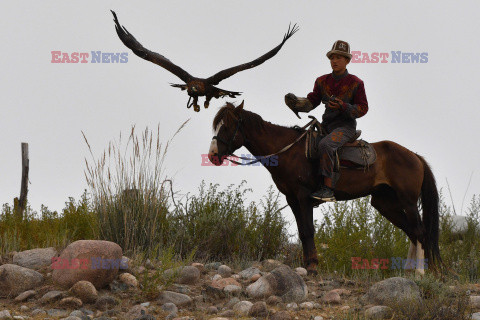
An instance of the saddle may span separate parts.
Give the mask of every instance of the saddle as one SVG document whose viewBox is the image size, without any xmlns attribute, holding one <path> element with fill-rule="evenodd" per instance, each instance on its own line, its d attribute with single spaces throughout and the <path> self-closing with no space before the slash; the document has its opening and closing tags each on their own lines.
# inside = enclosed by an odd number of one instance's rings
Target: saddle
<svg viewBox="0 0 480 320">
<path fill-rule="evenodd" d="M 355 136 L 347 143 L 336 151 L 335 162 L 335 171 L 341 168 L 368 169 L 376 160 L 376 151 L 369 143 L 361 139 L 357 140 L 361 134 L 361 130 L 357 130 Z M 320 158 L 320 153 L 318 147 L 320 141 L 325 137 L 326 133 L 318 121 L 313 121 L 312 125 L 307 129 L 306 142 L 306 157 L 310 160 L 316 160 Z M 317 120 L 312 116 L 308 116 L 315 120 Z"/>
</svg>

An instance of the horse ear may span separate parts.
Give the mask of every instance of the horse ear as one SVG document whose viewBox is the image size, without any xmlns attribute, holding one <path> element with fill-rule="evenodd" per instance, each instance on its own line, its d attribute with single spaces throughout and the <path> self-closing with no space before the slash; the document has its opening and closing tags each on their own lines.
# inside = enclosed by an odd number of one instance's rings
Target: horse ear
<svg viewBox="0 0 480 320">
<path fill-rule="evenodd" d="M 243 99 L 241 103 L 239 106 L 237 106 L 238 109 L 242 109 L 243 111 L 244 101 Z"/>
</svg>

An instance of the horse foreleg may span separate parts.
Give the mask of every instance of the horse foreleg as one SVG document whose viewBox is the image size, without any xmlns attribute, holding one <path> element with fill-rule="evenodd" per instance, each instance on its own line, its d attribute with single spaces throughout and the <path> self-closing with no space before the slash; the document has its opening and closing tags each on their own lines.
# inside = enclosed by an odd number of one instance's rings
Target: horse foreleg
<svg viewBox="0 0 480 320">
<path fill-rule="evenodd" d="M 295 216 L 300 239 L 302 243 L 304 265 L 309 274 L 317 274 L 318 258 L 314 240 L 313 208 L 310 204 L 310 200 L 306 198 L 301 201 L 294 199 L 286 199 L 291 208 Z"/>
<path fill-rule="evenodd" d="M 416 252 L 416 260 L 415 277 L 417 278 L 421 278 L 425 273 L 424 267 L 425 255 L 424 250 L 420 241 L 417 241 Z"/>
</svg>

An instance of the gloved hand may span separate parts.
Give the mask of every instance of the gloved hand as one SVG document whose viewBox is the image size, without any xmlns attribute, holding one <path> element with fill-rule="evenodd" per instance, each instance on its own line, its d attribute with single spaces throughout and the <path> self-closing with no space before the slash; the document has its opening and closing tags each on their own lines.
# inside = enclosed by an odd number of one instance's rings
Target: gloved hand
<svg viewBox="0 0 480 320">
<path fill-rule="evenodd" d="M 298 99 L 293 93 L 289 93 L 285 95 L 285 101 L 286 105 L 290 107 L 291 109 L 295 108 L 298 101 Z"/>
</svg>

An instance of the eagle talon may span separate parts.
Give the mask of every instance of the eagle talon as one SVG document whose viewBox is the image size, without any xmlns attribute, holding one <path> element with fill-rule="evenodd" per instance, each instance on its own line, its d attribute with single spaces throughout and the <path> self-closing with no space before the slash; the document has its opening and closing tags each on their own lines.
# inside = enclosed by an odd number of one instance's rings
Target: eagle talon
<svg viewBox="0 0 480 320">
<path fill-rule="evenodd" d="M 206 101 L 204 103 L 204 107 L 206 110 L 209 106 L 209 103 L 210 102 Z"/>
<path fill-rule="evenodd" d="M 199 112 L 200 110 L 200 109 L 199 105 L 193 105 L 194 110 L 195 112 Z"/>
</svg>

